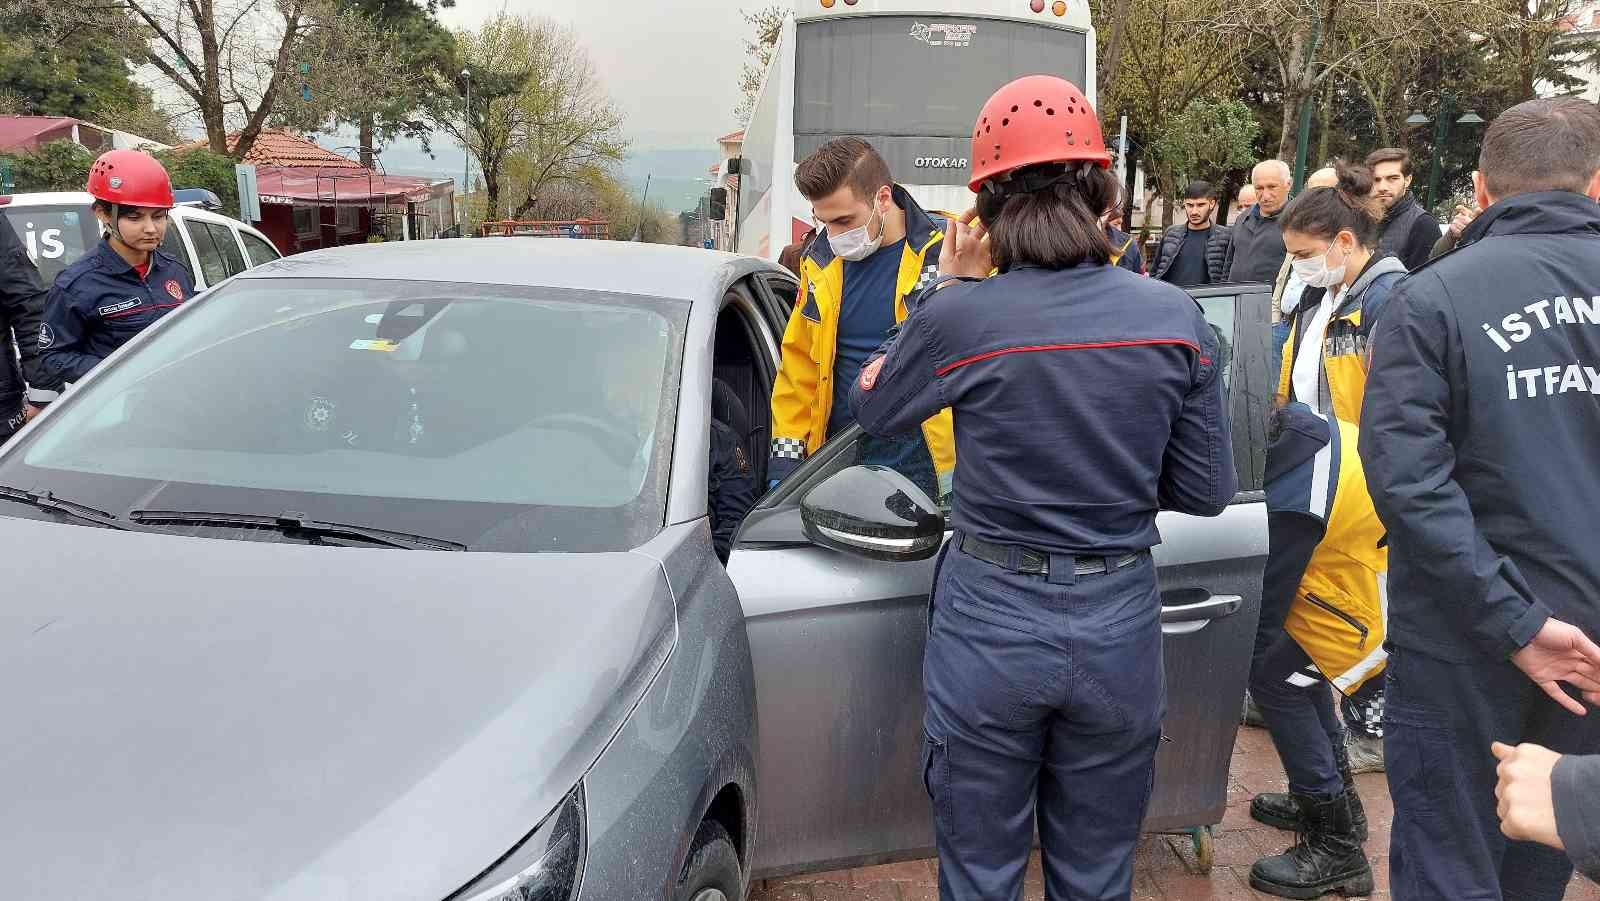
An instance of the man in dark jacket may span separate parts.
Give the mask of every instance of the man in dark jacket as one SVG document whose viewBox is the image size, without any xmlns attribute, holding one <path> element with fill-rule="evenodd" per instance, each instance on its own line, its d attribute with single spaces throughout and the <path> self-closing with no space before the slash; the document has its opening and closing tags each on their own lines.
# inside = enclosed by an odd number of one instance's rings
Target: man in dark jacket
<svg viewBox="0 0 1600 901">
<path fill-rule="evenodd" d="M 1372 359 L 1361 416 L 1360 449 L 1375 506 L 1389 534 L 1389 655 L 1385 727 L 1387 770 L 1394 806 L 1390 863 L 1395 900 L 1493 898 L 1560 899 L 1571 873 L 1571 861 L 1552 848 L 1505 840 L 1496 818 L 1494 741 L 1541 744 L 1559 753 L 1600 753 L 1600 714 L 1586 715 L 1572 688 L 1600 704 L 1600 558 L 1593 551 L 1593 522 L 1600 505 L 1600 481 L 1588 466 L 1600 437 L 1600 204 L 1600 108 L 1573 98 L 1527 101 L 1500 115 L 1484 135 L 1475 187 L 1481 214 L 1464 232 L 1460 247 L 1403 279 L 1369 341 Z"/>
<path fill-rule="evenodd" d="M 1413 167 L 1410 152 L 1399 148 L 1382 148 L 1367 155 L 1366 165 L 1374 174 L 1374 196 L 1385 210 L 1379 245 L 1380 252 L 1396 255 L 1409 270 L 1415 270 L 1427 262 L 1435 244 L 1441 237 L 1440 228 L 1430 215 L 1410 194 L 1413 177 Z"/>
<path fill-rule="evenodd" d="M 1289 166 L 1281 160 L 1271 159 L 1259 163 L 1253 171 L 1252 181 L 1257 197 L 1256 205 L 1233 225 L 1224 266 L 1228 282 L 1274 284 L 1284 264 L 1286 251 L 1277 218 L 1287 202 L 1292 178 Z"/>
<path fill-rule="evenodd" d="M 37 338 L 47 295 L 38 271 L 8 219 L 0 214 L 0 443 L 17 431 L 31 415 L 31 400 L 27 395 L 30 383 L 38 390 L 46 381 L 39 366 L 40 354 Z M 20 348 L 21 354 L 20 367 L 17 352 Z"/>
<path fill-rule="evenodd" d="M 1181 287 L 1188 287 L 1222 282 L 1231 229 L 1213 223 L 1217 205 L 1216 192 L 1208 182 L 1198 180 L 1190 183 L 1185 192 L 1183 206 L 1187 222 L 1170 227 L 1164 234 L 1157 254 L 1153 277 Z"/>
</svg>

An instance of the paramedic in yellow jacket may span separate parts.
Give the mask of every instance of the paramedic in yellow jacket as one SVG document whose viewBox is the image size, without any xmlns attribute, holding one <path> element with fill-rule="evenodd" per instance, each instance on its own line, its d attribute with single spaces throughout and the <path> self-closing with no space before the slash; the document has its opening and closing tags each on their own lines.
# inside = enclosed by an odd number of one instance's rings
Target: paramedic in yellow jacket
<svg viewBox="0 0 1600 901">
<path fill-rule="evenodd" d="M 1366 837 L 1366 820 L 1352 777 L 1340 723 L 1329 686 L 1348 697 L 1380 690 L 1385 663 L 1387 549 L 1384 528 L 1375 513 L 1357 451 L 1358 427 L 1294 402 L 1274 412 L 1265 469 L 1270 546 L 1264 575 L 1261 619 L 1252 663 L 1251 690 L 1288 775 L 1289 794 L 1262 793 L 1253 800 L 1250 814 L 1260 821 L 1301 832 L 1304 840 L 1285 854 L 1257 861 L 1250 879 L 1255 889 L 1283 897 L 1317 897 L 1332 891 L 1354 896 L 1372 892 L 1372 874 L 1361 845 Z"/>
<path fill-rule="evenodd" d="M 782 360 L 772 395 L 773 446 L 767 479 L 774 486 L 832 437 L 853 424 L 847 395 L 863 363 L 908 314 L 906 299 L 935 278 L 943 234 L 933 219 L 892 179 L 888 165 L 870 144 L 850 136 L 828 142 L 799 164 L 794 179 L 799 190 L 811 203 L 821 229 L 801 260 L 799 294 L 783 339 Z M 898 469 L 936 500 L 949 493 L 955 460 L 950 411 L 945 410 L 923 424 L 922 434 L 890 439 L 862 437 L 861 460 Z"/>
</svg>

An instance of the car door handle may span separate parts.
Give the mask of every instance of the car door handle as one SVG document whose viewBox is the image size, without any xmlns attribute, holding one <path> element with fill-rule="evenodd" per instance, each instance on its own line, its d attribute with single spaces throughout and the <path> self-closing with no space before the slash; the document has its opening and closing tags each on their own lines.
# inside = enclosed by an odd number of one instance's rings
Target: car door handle
<svg viewBox="0 0 1600 901">
<path fill-rule="evenodd" d="M 1161 619 L 1164 634 L 1172 635 L 1190 634 L 1205 628 L 1212 620 L 1230 616 L 1243 606 L 1243 597 L 1238 595 L 1213 595 L 1200 588 L 1171 593 L 1182 597 L 1187 601 L 1191 596 L 1200 599 L 1178 604 L 1162 604 Z"/>
</svg>

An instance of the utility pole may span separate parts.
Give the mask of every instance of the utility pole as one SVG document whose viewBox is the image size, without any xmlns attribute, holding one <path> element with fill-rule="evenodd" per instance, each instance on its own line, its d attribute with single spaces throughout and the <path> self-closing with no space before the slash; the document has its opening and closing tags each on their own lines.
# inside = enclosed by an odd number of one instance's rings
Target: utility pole
<svg viewBox="0 0 1600 901">
<path fill-rule="evenodd" d="M 463 231 L 466 223 L 466 202 L 471 190 L 470 183 L 470 165 L 471 159 L 470 138 L 471 79 L 469 70 L 463 69 L 461 76 L 465 84 L 465 101 L 463 121 L 464 171 L 462 187 L 462 199 L 460 221 Z"/>
<path fill-rule="evenodd" d="M 648 195 L 651 179 L 654 174 L 647 174 L 647 181 L 644 190 L 640 208 L 639 217 L 634 235 L 631 240 L 636 242 L 642 240 L 642 228 L 647 208 Z"/>
</svg>

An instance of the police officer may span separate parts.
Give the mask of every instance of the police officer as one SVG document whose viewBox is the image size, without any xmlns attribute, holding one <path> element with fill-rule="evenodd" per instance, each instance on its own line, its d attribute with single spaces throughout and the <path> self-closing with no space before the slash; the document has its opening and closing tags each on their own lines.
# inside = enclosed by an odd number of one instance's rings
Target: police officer
<svg viewBox="0 0 1600 901">
<path fill-rule="evenodd" d="M 1080 90 L 1056 76 L 1028 76 L 1004 86 L 989 99 L 976 123 L 970 187 L 979 193 L 977 209 L 950 223 L 937 280 L 924 291 L 914 312 L 861 371 L 851 391 L 852 409 L 867 432 L 900 434 L 947 405 L 953 410 L 958 459 L 952 539 L 946 546 L 935 585 L 924 677 L 927 698 L 925 780 L 934 803 L 942 899 L 1019 898 L 1037 815 L 1049 899 L 1129 898 L 1134 850 L 1149 797 L 1165 699 L 1159 593 L 1150 548 L 1159 541 L 1154 519 L 1161 508 L 1215 517 L 1234 495 L 1236 482 L 1217 340 L 1194 301 L 1182 290 L 1108 264 L 1112 251 L 1098 222 L 1115 189 L 1096 114 Z"/>
<path fill-rule="evenodd" d="M 1388 531 L 1391 574 L 1384 752 L 1394 808 L 1390 861 L 1394 899 L 1560 899 L 1571 875 L 1571 862 L 1560 851 L 1529 842 L 1507 842 L 1496 819 L 1494 742 L 1540 744 L 1562 754 L 1600 752 L 1600 718 L 1569 691 L 1574 688 L 1600 704 L 1600 562 L 1593 539 L 1600 484 L 1592 463 L 1600 439 L 1600 205 L 1600 109 L 1576 98 L 1524 102 L 1499 115 L 1485 132 L 1474 182 L 1480 216 L 1463 231 L 1460 246 L 1402 279 L 1371 339 L 1372 361 L 1362 408 L 1360 450 L 1377 511 Z"/>
<path fill-rule="evenodd" d="M 22 426 L 34 410 L 33 401 L 44 401 L 53 396 L 36 394 L 42 387 L 44 375 L 40 369 L 37 340 L 46 294 L 37 269 L 8 219 L 0 215 L 0 442 L 4 442 Z"/>
<path fill-rule="evenodd" d="M 193 295 L 191 276 L 177 260 L 158 249 L 169 225 L 168 211 L 175 205 L 170 181 L 162 165 L 149 155 L 133 150 L 112 150 L 99 157 L 91 167 L 86 190 L 95 198 L 93 209 L 106 234 L 96 249 L 60 272 L 50 292 L 37 341 L 44 376 L 52 382 L 71 383 L 81 378 L 109 354 Z"/>
</svg>

